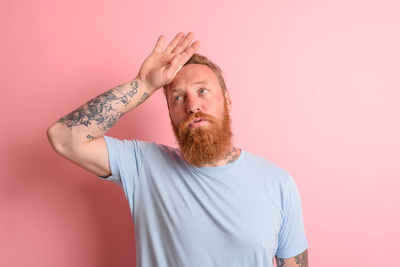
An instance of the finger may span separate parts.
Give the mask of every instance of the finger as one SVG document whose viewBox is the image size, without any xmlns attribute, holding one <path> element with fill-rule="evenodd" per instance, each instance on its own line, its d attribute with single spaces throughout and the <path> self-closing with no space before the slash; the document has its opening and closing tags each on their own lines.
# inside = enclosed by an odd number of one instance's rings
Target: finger
<svg viewBox="0 0 400 267">
<path fill-rule="evenodd" d="M 191 42 L 194 36 L 194 34 L 193 32 L 189 32 L 181 41 L 172 51 L 172 53 L 174 53 L 178 54 L 182 52 L 182 51 L 186 49 L 186 48 Z"/>
<path fill-rule="evenodd" d="M 163 46 L 165 38 L 165 36 L 164 35 L 160 35 L 153 50 L 153 52 L 157 52 L 158 53 L 162 51 Z"/>
<path fill-rule="evenodd" d="M 180 32 L 179 32 L 170 43 L 165 50 L 165 52 L 170 53 L 171 53 L 171 52 L 181 40 L 184 36 L 184 33 Z"/>
<path fill-rule="evenodd" d="M 196 40 L 195 42 L 194 42 L 189 46 L 181 53 L 180 62 L 182 65 L 186 63 L 199 48 L 200 46 L 200 42 Z"/>
<path fill-rule="evenodd" d="M 179 63 L 181 62 L 181 57 L 183 57 L 179 54 L 175 56 L 174 57 L 170 62 L 170 63 L 166 69 L 165 68 L 165 73 L 166 77 L 171 77 L 171 79 L 173 79 L 178 71 L 182 68 L 183 64 Z"/>
<path fill-rule="evenodd" d="M 178 54 L 171 60 L 169 66 L 165 69 L 165 73 L 167 76 L 171 75 L 172 79 L 174 78 L 176 74 L 183 66 L 192 56 L 198 49 L 200 47 L 200 43 L 199 41 L 195 41 L 180 54 Z"/>
</svg>

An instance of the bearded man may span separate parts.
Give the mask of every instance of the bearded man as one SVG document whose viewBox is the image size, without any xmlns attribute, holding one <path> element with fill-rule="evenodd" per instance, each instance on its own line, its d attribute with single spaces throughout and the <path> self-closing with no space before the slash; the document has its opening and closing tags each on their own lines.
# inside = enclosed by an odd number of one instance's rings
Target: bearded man
<svg viewBox="0 0 400 267">
<path fill-rule="evenodd" d="M 137 267 L 244 267 L 273 266 L 274 256 L 278 266 L 308 266 L 308 244 L 304 229 L 300 196 L 293 178 L 288 172 L 265 159 L 233 146 L 229 114 L 232 103 L 219 67 L 202 55 L 195 53 L 199 47 L 199 41 L 192 42 L 194 33 L 179 33 L 164 50 L 164 35 L 158 38 L 154 50 L 144 61 L 137 76 L 126 84 L 122 84 L 89 101 L 51 125 L 47 131 L 50 142 L 57 153 L 106 180 L 114 182 L 122 187 L 130 206 L 135 228 Z M 154 143 L 137 140 L 121 140 L 104 135 L 122 115 L 138 106 L 163 86 L 173 130 L 180 149 Z"/>
</svg>

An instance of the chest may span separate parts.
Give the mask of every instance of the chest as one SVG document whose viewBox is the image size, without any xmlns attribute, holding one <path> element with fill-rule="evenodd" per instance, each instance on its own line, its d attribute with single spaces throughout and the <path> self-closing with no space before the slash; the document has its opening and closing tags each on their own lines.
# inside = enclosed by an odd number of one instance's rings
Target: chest
<svg viewBox="0 0 400 267">
<path fill-rule="evenodd" d="M 262 254 L 268 252 L 272 254 L 276 250 L 279 230 L 282 222 L 279 194 L 261 177 L 225 176 L 221 179 L 193 174 L 176 174 L 166 174 L 162 179 L 154 177 L 146 180 L 140 188 L 140 205 L 137 225 L 142 233 L 158 233 L 162 239 L 173 240 L 174 246 L 185 245 L 181 249 L 188 253 L 197 252 L 192 257 L 218 251 L 222 258 L 231 257 L 233 252 L 241 255 L 248 253 Z M 199 254 L 199 250 L 204 252 Z"/>
</svg>

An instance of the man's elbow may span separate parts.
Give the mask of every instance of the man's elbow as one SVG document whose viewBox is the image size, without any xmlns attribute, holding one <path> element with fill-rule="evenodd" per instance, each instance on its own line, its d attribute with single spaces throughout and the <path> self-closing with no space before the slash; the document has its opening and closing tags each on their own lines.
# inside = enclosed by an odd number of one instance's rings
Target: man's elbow
<svg viewBox="0 0 400 267">
<path fill-rule="evenodd" d="M 48 128 L 46 132 L 47 133 L 47 137 L 52 147 L 58 154 L 63 155 L 65 154 L 70 146 L 70 142 L 68 142 L 67 133 L 66 133 L 60 129 L 60 125 L 56 123 L 55 123 L 48 127 Z"/>
</svg>

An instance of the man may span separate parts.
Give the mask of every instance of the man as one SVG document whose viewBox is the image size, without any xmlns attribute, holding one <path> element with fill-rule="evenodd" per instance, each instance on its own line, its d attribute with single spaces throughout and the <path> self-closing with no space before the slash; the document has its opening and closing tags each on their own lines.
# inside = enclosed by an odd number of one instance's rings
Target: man
<svg viewBox="0 0 400 267">
<path fill-rule="evenodd" d="M 114 182 L 123 188 L 131 209 L 135 227 L 137 267 L 228 267 L 241 266 L 245 267 L 272 266 L 275 255 L 278 266 L 308 266 L 307 241 L 304 230 L 300 196 L 295 183 L 289 173 L 270 162 L 232 145 L 229 113 L 232 103 L 219 68 L 205 57 L 195 53 L 199 47 L 199 41 L 192 42 L 194 33 L 179 33 L 164 50 L 164 35 L 159 37 L 153 51 L 144 61 L 137 76 L 129 82 L 118 86 L 91 100 L 54 123 L 48 130 L 49 140 L 56 151 L 69 160 L 103 178 Z M 119 140 L 104 135 L 122 115 L 138 106 L 163 86 L 171 121 L 180 149 L 138 140 Z"/>
</svg>

